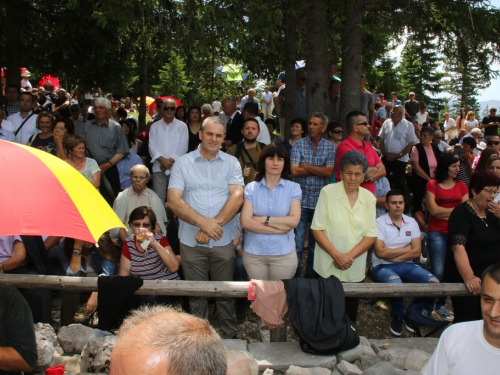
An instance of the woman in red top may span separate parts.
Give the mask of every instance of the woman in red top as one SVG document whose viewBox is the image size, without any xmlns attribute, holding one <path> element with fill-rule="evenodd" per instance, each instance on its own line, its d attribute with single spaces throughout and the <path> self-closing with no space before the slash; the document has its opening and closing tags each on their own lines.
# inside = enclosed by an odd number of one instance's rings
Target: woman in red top
<svg viewBox="0 0 500 375">
<path fill-rule="evenodd" d="M 445 260 L 448 244 L 448 220 L 450 215 L 454 208 L 469 199 L 468 188 L 462 181 L 455 181 L 459 171 L 460 162 L 457 155 L 446 153 L 439 158 L 436 171 L 436 178 L 428 182 L 426 186 L 426 190 L 425 201 L 430 215 L 430 221 L 428 231 L 428 250 L 431 268 L 431 272 L 442 281 L 444 272 Z M 453 319 L 447 310 L 445 306 L 446 297 L 438 297 L 436 300 L 435 310 L 445 320 L 452 321 Z"/>
</svg>

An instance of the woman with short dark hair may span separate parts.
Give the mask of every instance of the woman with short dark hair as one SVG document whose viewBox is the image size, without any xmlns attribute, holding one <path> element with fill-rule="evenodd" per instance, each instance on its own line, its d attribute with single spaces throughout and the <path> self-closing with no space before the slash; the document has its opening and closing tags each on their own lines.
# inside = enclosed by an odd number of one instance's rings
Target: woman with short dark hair
<svg viewBox="0 0 500 375">
<path fill-rule="evenodd" d="M 128 237 L 124 242 L 122 248 L 119 271 L 119 276 L 137 276 L 144 280 L 178 280 L 179 278 L 177 271 L 181 263 L 171 248 L 167 238 L 164 235 L 153 232 L 156 225 L 156 216 L 154 212 L 150 207 L 141 206 L 134 209 L 129 216 L 129 225 L 134 234 Z M 141 296 L 141 300 L 143 304 L 164 303 L 170 303 L 171 299 L 163 297 L 167 296 Z"/>
<path fill-rule="evenodd" d="M 244 197 L 244 202 L 241 214 L 241 224 L 244 231 L 244 243 L 243 264 L 250 279 L 269 280 L 291 279 L 297 270 L 297 257 L 295 249 L 295 240 L 294 229 L 299 224 L 301 209 L 301 189 L 298 183 L 292 182 L 289 172 L 290 168 L 290 157 L 284 147 L 279 144 L 269 144 L 262 151 L 257 166 L 257 174 L 254 182 L 249 183 L 245 188 Z"/>
<path fill-rule="evenodd" d="M 454 209 L 449 218 L 449 236 L 450 246 L 447 261 L 446 278 L 452 282 L 463 282 L 469 291 L 475 295 L 470 297 L 451 297 L 455 316 L 454 323 L 482 319 L 480 306 L 481 276 L 484 270 L 489 266 L 500 261 L 500 215 L 491 212 L 490 205 L 499 205 L 493 201 L 497 194 L 500 187 L 500 177 L 490 171 L 479 171 L 472 175 L 469 186 L 472 198 L 461 204 Z"/>
<path fill-rule="evenodd" d="M 292 119 L 291 126 L 291 137 L 283 141 L 283 145 L 289 154 L 291 154 L 291 150 L 294 143 L 298 140 L 307 136 L 307 123 L 304 119 L 300 118 Z"/>
</svg>

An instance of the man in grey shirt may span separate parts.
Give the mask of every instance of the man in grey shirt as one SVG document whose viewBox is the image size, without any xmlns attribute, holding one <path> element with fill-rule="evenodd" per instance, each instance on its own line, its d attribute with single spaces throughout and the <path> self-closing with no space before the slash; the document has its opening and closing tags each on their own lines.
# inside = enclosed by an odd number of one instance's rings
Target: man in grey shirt
<svg viewBox="0 0 500 375">
<path fill-rule="evenodd" d="M 95 119 L 86 122 L 81 129 L 81 133 L 87 140 L 87 146 L 88 156 L 96 160 L 101 171 L 101 185 L 99 189 L 101 194 L 111 207 L 116 197 L 120 191 L 120 182 L 118 170 L 116 165 L 125 155 L 129 153 L 129 148 L 121 126 L 116 122 L 109 118 L 109 112 L 111 108 L 111 104 L 109 100 L 105 98 L 96 98 L 94 102 L 94 111 Z M 109 184 L 104 181 L 108 180 Z"/>
<path fill-rule="evenodd" d="M 373 95 L 371 92 L 365 89 L 365 86 L 367 82 L 364 73 L 361 76 L 361 106 L 360 111 L 364 113 L 367 120 L 370 125 L 373 125 L 374 115 L 375 115 L 374 110 L 374 105 L 375 103 Z"/>
</svg>

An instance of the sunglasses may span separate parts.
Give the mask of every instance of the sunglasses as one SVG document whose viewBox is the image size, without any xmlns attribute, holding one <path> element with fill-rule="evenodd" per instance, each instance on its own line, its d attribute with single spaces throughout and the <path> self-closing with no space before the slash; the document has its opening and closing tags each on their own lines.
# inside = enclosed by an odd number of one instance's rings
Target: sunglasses
<svg viewBox="0 0 500 375">
<path fill-rule="evenodd" d="M 176 107 L 175 106 L 171 107 L 165 106 L 163 108 L 164 111 L 175 111 Z"/>
<path fill-rule="evenodd" d="M 487 144 L 489 146 L 495 145 L 499 145 L 500 143 L 500 141 L 488 141 Z"/>
<path fill-rule="evenodd" d="M 356 125 L 368 126 L 368 122 L 364 121 L 366 122 L 358 123 Z"/>
<path fill-rule="evenodd" d="M 333 133 L 338 134 L 342 134 L 343 132 L 343 130 L 333 130 Z"/>
</svg>

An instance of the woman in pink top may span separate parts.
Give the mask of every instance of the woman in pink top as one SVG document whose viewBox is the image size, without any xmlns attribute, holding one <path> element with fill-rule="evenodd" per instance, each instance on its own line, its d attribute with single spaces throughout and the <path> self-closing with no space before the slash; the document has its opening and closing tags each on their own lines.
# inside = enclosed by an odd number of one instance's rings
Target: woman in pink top
<svg viewBox="0 0 500 375">
<path fill-rule="evenodd" d="M 441 151 L 431 142 L 433 138 L 434 129 L 429 127 L 422 127 L 420 135 L 420 143 L 414 146 L 410 154 L 410 160 L 412 168 L 412 175 L 410 187 L 413 197 L 413 206 L 415 212 L 420 208 L 426 192 L 426 186 L 428 182 L 435 177 L 438 159 L 441 155 Z"/>
</svg>

